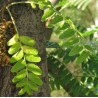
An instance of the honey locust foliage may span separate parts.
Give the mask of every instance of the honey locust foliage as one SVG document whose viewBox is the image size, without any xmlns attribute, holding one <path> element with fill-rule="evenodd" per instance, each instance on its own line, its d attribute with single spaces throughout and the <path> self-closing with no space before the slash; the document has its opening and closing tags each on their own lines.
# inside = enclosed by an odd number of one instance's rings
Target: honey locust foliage
<svg viewBox="0 0 98 98">
<path fill-rule="evenodd" d="M 38 87 L 42 85 L 43 83 L 39 76 L 42 75 L 42 70 L 37 66 L 39 65 L 33 64 L 41 61 L 41 59 L 38 55 L 38 53 L 37 49 L 34 48 L 35 42 L 32 38 L 25 36 L 18 36 L 18 34 L 14 35 L 7 43 L 8 47 L 9 45 L 10 47 L 8 51 L 9 54 L 13 55 L 10 60 L 10 61 L 13 65 L 11 69 L 12 74 L 13 73 L 17 73 L 16 74 L 12 80 L 13 83 L 16 83 L 16 88 L 20 88 L 20 90 L 18 94 L 20 95 L 24 95 L 22 94 L 27 93 L 29 95 L 33 94 L 32 93 L 32 91 L 38 91 Z"/>
<path fill-rule="evenodd" d="M 50 28 L 54 28 L 54 32 L 59 36 L 60 41 L 59 45 L 61 46 L 59 47 L 66 48 L 73 47 L 73 48 L 70 52 L 69 54 L 70 56 L 77 55 L 76 62 L 76 64 L 80 64 L 86 60 L 91 55 L 91 51 L 85 46 L 85 40 L 86 40 L 83 36 L 87 34 L 87 33 L 83 35 L 81 32 L 79 32 L 73 23 L 69 18 L 63 17 L 61 13 L 59 12 L 61 11 L 57 11 L 52 5 L 51 7 L 44 10 L 44 13 L 42 17 L 42 21 L 47 21 L 49 17 L 50 19 L 51 17 L 51 21 L 48 26 Z"/>
<path fill-rule="evenodd" d="M 48 61 L 50 64 L 48 65 L 52 65 L 53 72 L 56 72 L 54 68 L 58 68 L 59 70 L 58 74 L 54 75 L 54 73 L 49 73 L 51 78 L 51 76 L 55 78 L 54 79 L 53 81 L 50 77 L 50 82 L 51 88 L 54 88 L 53 84 L 56 84 L 57 88 L 60 88 L 60 84 L 64 89 L 65 87 L 65 80 L 66 82 L 66 86 L 67 84 L 71 86 L 71 92 L 69 89 L 69 93 L 73 94 L 73 96 L 78 96 L 82 91 L 82 94 L 81 95 L 85 93 L 85 95 L 82 96 L 89 96 L 89 94 L 87 95 L 86 94 L 89 93 L 91 94 L 96 93 L 90 89 L 86 87 L 85 83 L 86 79 L 88 83 L 92 83 L 92 80 L 97 85 L 96 81 L 98 80 L 97 78 L 93 78 L 93 80 L 92 79 L 91 77 L 86 78 L 86 76 L 78 81 L 77 78 L 73 76 L 73 74 L 69 72 L 65 66 L 71 59 L 75 59 L 77 65 L 78 64 L 85 64 L 85 62 L 88 63 L 89 59 L 87 59 L 91 57 L 93 49 L 91 46 L 86 43 L 86 39 L 85 37 L 90 35 L 94 33 L 98 30 L 98 27 L 96 27 L 92 30 L 82 33 L 78 31 L 76 27 L 70 19 L 71 18 L 63 17 L 63 16 L 60 11 L 65 7 L 64 4 L 65 0 L 60 1 L 60 3 L 62 6 L 60 10 L 58 12 L 56 9 L 48 0 L 29 0 L 26 2 L 18 2 L 15 4 L 22 3 L 30 3 L 32 7 L 32 8 L 36 8 L 36 5 L 34 4 L 38 4 L 40 9 L 44 10 L 44 13 L 41 20 L 44 21 L 48 21 L 46 20 L 51 19 L 50 23 L 48 24 L 48 28 L 54 28 L 54 31 L 57 35 L 60 40 L 60 42 L 58 43 L 47 41 L 47 48 L 54 48 L 56 49 L 56 53 L 48 55 Z M 20 88 L 19 95 L 24 95 L 22 94 L 26 93 L 29 95 L 33 94 L 32 93 L 32 91 L 38 91 L 38 87 L 42 85 L 43 83 L 39 76 L 42 74 L 42 70 L 34 63 L 36 63 L 41 61 L 41 59 L 38 55 L 38 51 L 34 48 L 35 42 L 32 38 L 25 36 L 20 36 L 17 34 L 16 34 L 7 43 L 10 47 L 8 51 L 9 54 L 13 55 L 11 58 L 10 62 L 13 64 L 11 71 L 11 72 L 16 73 L 12 81 L 15 83 L 17 88 Z M 62 58 L 62 62 L 61 62 L 54 56 L 58 56 L 61 60 Z M 70 49 L 70 51 L 67 51 L 67 55 L 65 50 L 67 50 Z M 29 1 L 35 1 L 33 2 L 27 2 Z M 64 50 L 64 51 L 61 50 L 65 49 Z M 76 89 L 73 88 L 77 87 L 76 88 Z M 84 82 L 83 80 L 84 78 Z"/>
</svg>

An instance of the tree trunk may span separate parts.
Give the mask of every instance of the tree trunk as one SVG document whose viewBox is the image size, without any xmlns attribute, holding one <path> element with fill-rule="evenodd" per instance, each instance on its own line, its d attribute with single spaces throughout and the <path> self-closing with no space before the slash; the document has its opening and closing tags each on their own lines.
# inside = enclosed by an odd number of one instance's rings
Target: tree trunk
<svg viewBox="0 0 98 98">
<path fill-rule="evenodd" d="M 42 70 L 43 71 L 42 78 L 44 84 L 40 87 L 39 92 L 35 93 L 34 92 L 32 96 L 37 97 L 48 97 L 50 96 L 50 92 L 48 78 L 48 77 L 47 60 L 45 46 L 45 39 L 44 34 L 46 30 L 44 23 L 41 22 L 41 17 L 43 13 L 38 7 L 38 5 L 36 9 L 31 9 L 33 8 L 29 5 L 31 4 L 17 4 L 19 5 L 15 5 L 10 8 L 12 14 L 16 24 L 19 34 L 20 35 L 26 35 L 33 38 L 34 40 L 35 38 L 36 44 L 36 48 L 37 48 L 39 52 L 39 56 L 41 57 L 41 62 L 38 64 L 39 66 Z M 14 97 L 18 96 L 17 91 L 18 91 L 15 87 L 15 86 L 11 81 L 13 76 L 11 72 L 10 73 L 10 68 L 12 67 L 8 66 L 6 67 L 1 67 L 0 70 L 0 96 L 6 97 L 10 96 Z M 25 96 L 29 96 L 27 95 L 22 95 Z"/>
</svg>

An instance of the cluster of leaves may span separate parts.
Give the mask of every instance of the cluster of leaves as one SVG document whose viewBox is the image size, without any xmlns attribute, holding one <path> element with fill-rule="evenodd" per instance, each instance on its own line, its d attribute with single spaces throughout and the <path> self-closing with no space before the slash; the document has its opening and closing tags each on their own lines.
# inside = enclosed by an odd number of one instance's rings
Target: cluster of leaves
<svg viewBox="0 0 98 98">
<path fill-rule="evenodd" d="M 93 96 L 93 97 L 98 95 L 98 90 L 97 92 L 98 86 L 98 70 L 97 72 L 98 68 L 97 64 L 98 62 L 98 56 L 95 57 L 95 56 L 90 57 L 89 61 L 87 63 L 83 63 L 82 66 L 82 75 L 76 74 L 75 76 L 75 72 L 73 73 L 71 73 L 69 69 L 67 67 L 67 63 L 71 61 L 72 62 L 74 61 L 75 57 L 74 55 L 74 57 L 70 57 L 68 53 L 71 50 L 60 49 L 62 48 L 58 48 L 56 49 L 50 53 L 49 52 L 48 58 L 49 72 L 50 84 L 51 90 L 60 89 L 60 87 L 62 87 L 68 92 L 70 96 L 83 96 L 81 97 L 87 96 L 91 96 L 89 97 Z M 81 74 L 81 71 L 80 72 Z"/>
<path fill-rule="evenodd" d="M 74 55 L 78 54 L 77 58 L 76 59 L 76 63 L 79 64 L 80 64 L 88 58 L 92 52 L 92 48 L 89 46 L 85 44 L 86 40 L 84 37 L 84 35 L 85 35 L 89 32 L 86 32 L 83 36 L 83 34 L 79 32 L 73 23 L 69 18 L 63 18 L 61 14 L 60 16 L 60 12 L 56 11 L 55 9 L 51 7 L 52 8 L 47 8 L 44 12 L 43 16 L 42 17 L 42 21 L 44 21 L 48 19 L 50 16 L 52 19 L 48 26 L 50 29 L 51 27 L 56 29 L 53 31 L 56 32 L 56 33 L 59 37 L 60 41 L 59 45 L 61 46 L 59 47 L 67 48 L 71 46 L 73 46 L 73 47 L 69 54 L 70 56 L 74 56 Z"/>
<path fill-rule="evenodd" d="M 13 65 L 11 69 L 12 74 L 13 73 L 17 73 L 16 74 L 12 80 L 13 83 L 16 83 L 16 87 L 21 89 L 18 94 L 21 95 L 23 95 L 24 93 L 28 93 L 26 94 L 31 95 L 32 93 L 32 91 L 38 91 L 38 87 L 42 85 L 43 83 L 39 76 L 40 75 L 42 75 L 42 70 L 35 64 L 33 64 L 41 61 L 41 59 L 38 55 L 38 53 L 37 49 L 34 48 L 35 42 L 32 38 L 25 36 L 18 36 L 18 34 L 14 35 L 8 42 L 7 45 L 11 47 L 9 48 L 8 53 L 11 55 L 13 55 L 10 60 L 10 63 L 14 64 Z"/>
<path fill-rule="evenodd" d="M 61 86 L 67 90 L 68 88 L 68 93 L 69 93 L 73 96 L 96 96 L 97 90 L 97 77 L 96 77 L 98 72 L 95 69 L 95 73 L 92 69 L 93 74 L 94 72 L 95 74 L 93 77 L 89 76 L 89 77 L 85 75 L 88 71 L 86 70 L 89 70 L 89 75 L 91 69 L 88 69 L 88 66 L 87 68 L 83 66 L 83 75 L 78 81 L 77 77 L 74 77 L 72 73 L 66 68 L 65 64 L 69 62 L 71 60 L 75 60 L 78 65 L 80 64 L 84 65 L 87 64 L 87 67 L 89 64 L 89 68 L 91 68 L 91 64 L 89 63 L 88 63 L 90 59 L 90 55 L 92 55 L 93 51 L 93 49 L 86 41 L 85 37 L 90 35 L 96 32 L 97 31 L 97 27 L 94 28 L 96 29 L 93 29 L 82 34 L 83 33 L 79 32 L 73 23 L 69 18 L 63 17 L 64 16 L 60 13 L 61 12 L 56 10 L 56 7 L 52 7 L 54 6 L 47 0 L 28 0 L 31 1 L 36 1 L 39 5 L 40 9 L 44 9 L 44 13 L 42 17 L 42 21 L 46 21 L 49 19 L 51 19 L 51 21 L 48 26 L 50 28 L 54 28 L 54 32 L 58 35 L 60 40 L 59 44 L 50 42 L 48 42 L 48 48 L 56 48 L 56 52 L 48 55 L 48 64 L 51 65 L 49 73 L 50 75 L 50 84 L 52 89 L 54 89 L 54 84 L 59 90 L 60 86 Z M 16 75 L 13 79 L 12 81 L 15 83 L 16 83 L 16 87 L 18 87 L 22 89 L 19 91 L 19 95 L 21 95 L 27 92 L 27 94 L 31 95 L 32 93 L 32 91 L 38 91 L 38 86 L 42 85 L 42 81 L 39 77 L 42 73 L 41 69 L 36 65 L 35 66 L 34 62 L 40 62 L 41 58 L 38 55 L 38 51 L 33 47 L 35 43 L 36 42 L 32 39 L 26 36 L 20 36 L 16 35 L 8 42 L 8 46 L 11 46 L 8 52 L 10 55 L 14 54 L 12 57 L 10 62 L 14 64 L 12 67 L 11 71 L 16 73 Z M 67 6 L 67 3 L 69 0 L 62 0 L 59 2 L 59 6 L 62 5 L 61 10 L 64 8 L 65 8 L 65 2 Z M 80 0 L 79 1 L 76 6 L 79 4 L 81 5 L 78 6 L 82 6 L 85 3 L 83 2 L 80 4 Z M 32 3 L 33 4 L 32 7 L 35 8 L 36 8 L 34 4 Z M 65 51 L 68 49 L 70 49 L 70 51 Z M 92 84 L 94 81 L 94 86 L 92 86 Z M 77 0 L 74 0 L 74 4 L 76 1 Z M 87 3 L 85 6 L 89 3 L 87 1 Z M 72 3 L 72 2 L 68 2 L 70 3 Z M 61 61 L 59 60 L 60 58 L 61 60 Z M 65 88 L 68 87 L 67 89 Z M 86 64 L 85 62 L 86 60 Z M 89 87 L 90 85 L 90 89 Z"/>
</svg>

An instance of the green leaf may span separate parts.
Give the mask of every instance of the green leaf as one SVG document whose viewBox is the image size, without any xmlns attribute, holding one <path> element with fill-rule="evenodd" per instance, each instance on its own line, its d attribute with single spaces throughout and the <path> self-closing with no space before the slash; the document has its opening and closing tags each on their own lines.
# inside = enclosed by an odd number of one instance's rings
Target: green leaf
<svg viewBox="0 0 98 98">
<path fill-rule="evenodd" d="M 49 8 L 47 8 L 44 12 L 44 13 L 41 20 L 42 20 L 42 23 L 44 21 L 54 13 L 54 10 Z"/>
<path fill-rule="evenodd" d="M 17 74 L 12 80 L 13 83 L 17 82 L 21 80 L 26 77 L 27 71 L 26 73 L 26 69 L 24 69 L 19 72 Z"/>
<path fill-rule="evenodd" d="M 26 91 L 28 95 L 32 95 L 32 91 L 28 84 L 27 83 L 25 90 L 26 88 Z"/>
<path fill-rule="evenodd" d="M 18 34 L 17 34 L 13 36 L 7 43 L 8 46 L 14 45 L 17 41 L 18 43 Z"/>
<path fill-rule="evenodd" d="M 26 62 L 23 60 L 19 60 L 13 67 L 12 65 L 11 72 L 16 72 L 22 69 L 26 66 Z"/>
<path fill-rule="evenodd" d="M 51 19 L 53 20 L 49 23 L 48 27 L 50 27 L 54 26 L 59 22 L 63 20 L 64 19 L 60 16 L 58 15 L 53 18 L 55 19 Z"/>
<path fill-rule="evenodd" d="M 74 30 L 69 28 L 70 29 L 66 29 L 59 37 L 61 39 L 67 38 L 72 36 L 76 33 L 75 32 Z"/>
<path fill-rule="evenodd" d="M 83 47 L 83 46 L 79 44 L 77 45 L 70 51 L 69 56 L 73 56 L 77 54 L 81 51 L 82 51 Z"/>
<path fill-rule="evenodd" d="M 41 60 L 42 59 L 38 56 L 30 55 L 25 55 L 26 60 L 30 62 L 40 62 Z"/>
<path fill-rule="evenodd" d="M 13 46 L 9 48 L 8 52 L 9 54 L 13 54 L 17 52 L 21 47 L 21 44 L 18 42 L 16 42 Z"/>
<path fill-rule="evenodd" d="M 38 53 L 37 49 L 33 48 L 34 47 L 27 46 L 23 45 L 25 46 L 22 46 L 23 50 L 24 53 L 29 54 L 38 55 Z"/>
<path fill-rule="evenodd" d="M 21 50 L 19 51 L 15 54 L 14 54 L 10 60 L 10 63 L 14 63 L 22 59 L 23 55 L 23 51 Z"/>
<path fill-rule="evenodd" d="M 38 91 L 38 89 L 37 85 L 32 82 L 33 81 L 28 81 L 28 84 L 30 88 L 34 91 Z"/>
<path fill-rule="evenodd" d="M 26 93 L 26 90 L 24 86 L 18 93 L 18 95 L 22 95 Z"/>
<path fill-rule="evenodd" d="M 20 36 L 19 39 L 22 43 L 26 45 L 33 46 L 35 45 L 35 41 L 31 38 L 26 36 Z"/>
<path fill-rule="evenodd" d="M 37 75 L 41 75 L 42 73 L 41 69 L 36 65 L 34 64 L 30 64 L 30 62 L 27 66 L 27 69 Z"/>
<path fill-rule="evenodd" d="M 79 38 L 75 37 L 73 37 L 71 38 L 61 45 L 64 47 L 72 46 L 73 45 L 79 42 Z"/>
<path fill-rule="evenodd" d="M 31 3 L 32 8 L 36 9 L 34 8 L 36 8 L 36 4 L 35 3 Z"/>
<path fill-rule="evenodd" d="M 81 55 L 77 58 L 76 62 L 77 64 L 81 64 L 90 54 L 90 52 L 85 50 L 81 53 Z"/>
<path fill-rule="evenodd" d="M 25 89 L 28 95 L 32 95 L 32 91 L 28 84 L 26 86 L 25 84 Z"/>
<path fill-rule="evenodd" d="M 25 77 L 24 79 L 17 83 L 16 87 L 18 88 L 21 87 L 25 86 L 27 83 L 27 79 Z"/>
<path fill-rule="evenodd" d="M 43 83 L 41 79 L 37 76 L 32 73 L 29 73 L 28 76 L 29 79 L 33 82 L 38 85 L 42 85 Z"/>
<path fill-rule="evenodd" d="M 88 36 L 96 32 L 98 30 L 92 30 L 88 31 L 84 33 L 83 34 L 84 37 Z"/>
<path fill-rule="evenodd" d="M 29 86 L 27 85 L 26 85 L 19 91 L 18 95 L 22 95 L 27 92 L 28 95 L 32 95 L 32 92 Z"/>
<path fill-rule="evenodd" d="M 43 10 L 45 9 L 45 5 L 40 2 L 39 3 L 39 7 L 42 11 Z"/>
<path fill-rule="evenodd" d="M 69 24 L 65 22 L 60 28 L 60 30 L 64 30 L 70 27 L 70 25 Z"/>
</svg>

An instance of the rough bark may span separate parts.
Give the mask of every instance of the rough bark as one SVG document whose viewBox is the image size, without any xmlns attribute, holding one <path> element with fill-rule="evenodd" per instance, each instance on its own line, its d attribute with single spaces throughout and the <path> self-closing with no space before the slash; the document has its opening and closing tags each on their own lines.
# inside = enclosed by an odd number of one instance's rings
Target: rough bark
<svg viewBox="0 0 98 98">
<path fill-rule="evenodd" d="M 47 64 L 47 60 L 45 46 L 45 39 L 44 34 L 46 30 L 44 23 L 41 22 L 41 17 L 43 13 L 38 7 L 36 9 L 32 9 L 32 7 L 28 4 L 18 4 L 20 5 L 15 5 L 10 8 L 10 9 L 15 20 L 16 25 L 19 33 L 19 35 L 26 35 L 31 37 L 35 39 L 36 43 L 36 48 L 38 49 L 39 53 L 39 55 L 41 58 L 42 59 L 40 63 L 38 64 L 42 70 L 43 71 L 42 78 L 44 84 L 40 87 L 39 92 L 35 93 L 34 92 L 32 96 L 37 97 L 46 97 L 50 96 L 50 92 L 48 80 L 48 75 Z M 13 75 L 10 71 L 11 67 L 9 66 L 5 67 L 0 67 L 0 96 L 4 97 L 8 97 L 10 96 L 15 97 L 19 95 L 17 93 L 18 89 L 16 89 L 14 84 L 11 82 Z M 25 95 L 23 96 L 27 96 L 29 95 Z"/>
</svg>

